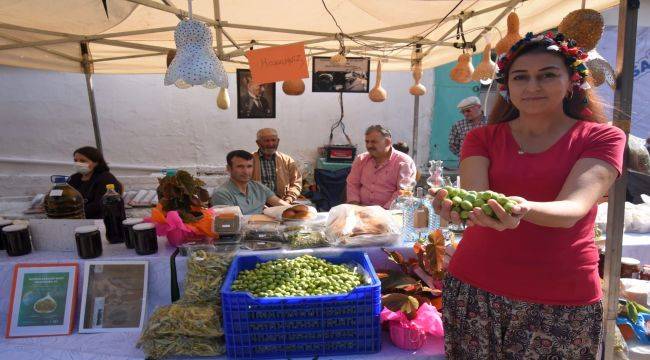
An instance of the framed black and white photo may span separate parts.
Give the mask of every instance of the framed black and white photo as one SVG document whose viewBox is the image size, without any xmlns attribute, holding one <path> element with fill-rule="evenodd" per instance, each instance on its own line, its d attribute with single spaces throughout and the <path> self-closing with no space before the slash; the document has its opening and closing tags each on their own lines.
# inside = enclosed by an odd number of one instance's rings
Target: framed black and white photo
<svg viewBox="0 0 650 360">
<path fill-rule="evenodd" d="M 148 261 L 86 261 L 84 269 L 84 279 L 79 329 L 79 333 L 116 332 L 141 331 L 144 323 L 147 299 Z"/>
<path fill-rule="evenodd" d="M 313 57 L 312 76 L 312 92 L 337 92 L 360 93 L 369 93 L 370 71 L 370 58 L 364 57 L 348 57 L 345 65 L 339 65 L 331 62 L 329 57 Z"/>
<path fill-rule="evenodd" d="M 237 69 L 237 118 L 276 118 L 276 83 L 260 84 L 255 84 L 252 80 L 250 70 L 246 69 Z"/>
</svg>

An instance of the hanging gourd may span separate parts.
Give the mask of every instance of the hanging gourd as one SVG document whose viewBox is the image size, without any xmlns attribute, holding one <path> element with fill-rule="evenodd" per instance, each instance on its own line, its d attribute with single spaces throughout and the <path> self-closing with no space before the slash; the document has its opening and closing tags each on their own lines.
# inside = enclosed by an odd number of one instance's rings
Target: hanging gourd
<svg viewBox="0 0 650 360">
<path fill-rule="evenodd" d="M 336 34 L 336 39 L 339 43 L 339 50 L 338 54 L 335 55 L 330 58 L 330 62 L 335 65 L 339 66 L 343 66 L 347 64 L 347 59 L 344 54 L 345 54 L 346 50 L 343 37 L 342 34 Z"/>
<path fill-rule="evenodd" d="M 615 87 L 615 73 L 611 64 L 598 53 L 595 49 L 602 36 L 604 29 L 604 20 L 601 14 L 597 11 L 590 9 L 580 9 L 571 12 L 565 17 L 558 26 L 558 30 L 568 38 L 576 41 L 577 46 L 583 48 L 588 54 L 586 65 L 590 71 L 590 75 L 587 80 L 591 86 L 597 87 L 606 82 L 613 90 Z"/>
<path fill-rule="evenodd" d="M 616 79 L 614 70 L 610 63 L 604 58 L 594 49 L 588 53 L 588 58 L 586 62 L 590 74 L 587 78 L 588 83 L 592 86 L 597 87 L 605 83 L 607 83 L 610 88 L 615 89 Z"/>
<path fill-rule="evenodd" d="M 506 53 L 514 44 L 522 38 L 519 32 L 520 23 L 518 15 L 514 11 L 508 15 L 507 20 L 507 34 L 496 44 L 495 49 L 498 55 Z"/>
<path fill-rule="evenodd" d="M 346 65 L 347 61 L 347 58 L 342 54 L 336 54 L 330 58 L 330 62 L 335 65 L 342 66 Z"/>
<path fill-rule="evenodd" d="M 468 53 L 462 53 L 458 58 L 458 62 L 454 68 L 450 72 L 450 78 L 454 81 L 461 83 L 467 83 L 471 81 L 474 70 L 474 68 L 471 62 L 471 55 Z"/>
<path fill-rule="evenodd" d="M 386 90 L 382 88 L 381 83 L 381 62 L 380 58 L 377 62 L 376 77 L 376 82 L 374 87 L 370 91 L 368 95 L 371 101 L 376 102 L 384 102 L 387 98 L 387 94 Z"/>
<path fill-rule="evenodd" d="M 217 97 L 217 105 L 219 109 L 226 110 L 230 107 L 230 100 L 227 89 L 222 87 L 219 92 L 218 96 Z"/>
<path fill-rule="evenodd" d="M 302 79 L 294 79 L 292 80 L 287 80 L 283 82 L 282 89 L 285 94 L 292 96 L 297 96 L 303 94 L 305 90 L 305 85 Z"/>
<path fill-rule="evenodd" d="M 604 31 L 604 19 L 600 13 L 591 9 L 580 9 L 571 12 L 562 20 L 558 26 L 558 31 L 563 34 L 568 38 L 576 41 L 578 47 L 583 48 L 586 53 L 595 49 Z"/>
<path fill-rule="evenodd" d="M 421 96 L 426 94 L 426 88 L 424 85 L 420 84 L 420 80 L 422 76 L 422 71 L 421 62 L 417 61 L 413 67 L 413 73 L 412 73 L 415 83 L 409 90 L 409 94 L 416 96 Z"/>
<path fill-rule="evenodd" d="M 491 58 L 491 44 L 488 42 L 485 47 L 483 53 L 482 60 L 477 66 L 471 77 L 473 81 L 477 81 L 490 82 L 494 75 L 496 66 L 495 65 Z"/>
</svg>

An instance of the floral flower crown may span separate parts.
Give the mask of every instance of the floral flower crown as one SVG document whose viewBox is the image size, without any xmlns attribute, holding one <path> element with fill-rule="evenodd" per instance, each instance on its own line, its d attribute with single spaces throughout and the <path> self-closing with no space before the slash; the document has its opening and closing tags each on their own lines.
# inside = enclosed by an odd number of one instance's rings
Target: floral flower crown
<svg viewBox="0 0 650 360">
<path fill-rule="evenodd" d="M 526 36 L 513 45 L 508 52 L 500 56 L 497 62 L 498 69 L 496 81 L 500 84 L 500 91 L 506 91 L 505 83 L 506 75 L 505 71 L 515 55 L 523 45 L 533 42 L 541 42 L 546 45 L 547 50 L 561 53 L 571 71 L 570 78 L 575 88 L 585 90 L 591 87 L 586 81 L 587 76 L 589 76 L 589 71 L 585 63 L 589 55 L 578 47 L 575 41 L 567 38 L 561 33 L 554 34 L 549 32 L 535 36 L 531 31 Z"/>
</svg>

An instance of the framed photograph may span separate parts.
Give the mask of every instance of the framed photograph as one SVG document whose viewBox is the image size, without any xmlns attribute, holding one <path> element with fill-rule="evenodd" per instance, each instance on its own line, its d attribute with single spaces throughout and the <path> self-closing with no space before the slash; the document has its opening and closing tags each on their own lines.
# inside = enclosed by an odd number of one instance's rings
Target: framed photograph
<svg viewBox="0 0 650 360">
<path fill-rule="evenodd" d="M 116 332 L 141 332 L 145 318 L 147 294 L 148 272 L 148 261 L 86 261 L 84 269 L 84 280 L 80 318 L 79 333 Z"/>
<path fill-rule="evenodd" d="M 312 92 L 337 92 L 360 93 L 368 93 L 370 80 L 370 58 L 362 57 L 347 57 L 347 63 L 344 65 L 338 65 L 331 62 L 329 57 L 313 57 L 312 76 Z"/>
<path fill-rule="evenodd" d="M 77 263 L 58 263 L 54 264 L 15 264 L 14 269 L 5 337 L 22 337 L 64 335 L 69 335 L 73 331 L 77 290 L 78 268 Z"/>
<path fill-rule="evenodd" d="M 237 110 L 238 118 L 276 118 L 276 83 L 260 84 L 256 84 L 252 82 L 252 77 L 249 69 L 237 69 Z"/>
</svg>

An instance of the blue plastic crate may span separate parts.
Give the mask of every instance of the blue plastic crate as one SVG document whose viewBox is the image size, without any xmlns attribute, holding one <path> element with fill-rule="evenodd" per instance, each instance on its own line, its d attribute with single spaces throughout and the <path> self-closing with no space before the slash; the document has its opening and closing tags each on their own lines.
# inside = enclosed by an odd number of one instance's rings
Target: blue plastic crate
<svg viewBox="0 0 650 360">
<path fill-rule="evenodd" d="M 348 251 L 336 253 L 330 251 L 271 253 L 261 255 L 248 255 L 235 257 L 227 274 L 221 293 L 227 354 L 229 358 L 245 359 L 268 358 L 310 357 L 328 355 L 348 355 L 380 352 L 381 343 L 380 315 L 381 307 L 381 284 L 367 255 L 360 251 Z M 255 297 L 246 292 L 230 291 L 231 286 L 240 271 L 253 269 L 257 263 L 270 261 L 280 258 L 294 258 L 305 254 L 310 254 L 337 264 L 353 262 L 360 264 L 370 277 L 370 284 L 359 286 L 347 294 L 300 297 Z"/>
</svg>

